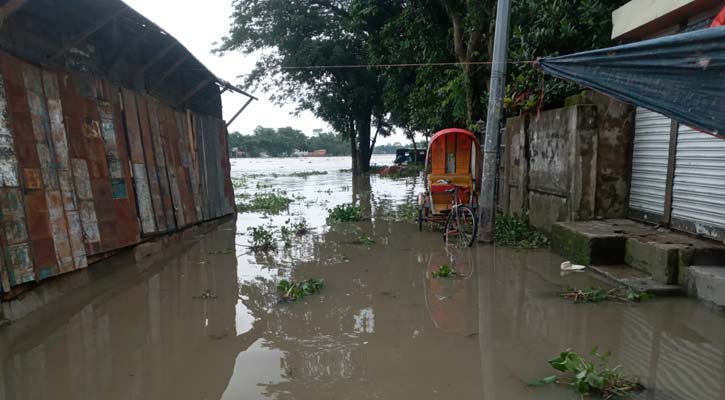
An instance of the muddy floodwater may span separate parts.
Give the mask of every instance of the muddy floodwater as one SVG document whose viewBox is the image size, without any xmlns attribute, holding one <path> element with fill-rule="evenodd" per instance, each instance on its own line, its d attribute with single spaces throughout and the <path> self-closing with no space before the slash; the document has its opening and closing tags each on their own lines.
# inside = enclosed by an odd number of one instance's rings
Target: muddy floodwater
<svg viewBox="0 0 725 400">
<path fill-rule="evenodd" d="M 281 192 L 294 201 L 279 216 L 258 212 L 242 213 L 211 231 L 169 247 L 161 261 L 146 267 L 130 265 L 107 273 L 106 286 L 82 289 L 67 298 L 0 331 L 0 399 L 118 400 L 391 399 L 577 399 L 567 387 L 531 388 L 526 384 L 553 373 L 546 361 L 567 348 L 587 354 L 595 347 L 613 352 L 612 364 L 621 364 L 627 373 L 638 376 L 647 388 L 637 399 L 725 399 L 725 320 L 723 313 L 685 298 L 659 298 L 640 304 L 572 304 L 555 294 L 567 286 L 603 285 L 598 278 L 585 272 L 561 275 L 561 258 L 545 250 L 527 251 L 481 246 L 463 250 L 445 248 L 440 233 L 430 228 L 420 233 L 412 222 L 415 198 L 422 185 L 421 177 L 394 179 L 376 177 L 352 179 L 347 158 L 304 158 L 300 159 L 235 159 L 231 165 L 237 193 L 244 199 L 255 193 Z M 310 278 L 323 279 L 325 285 L 320 293 L 291 303 L 280 303 L 276 286 L 281 279 L 301 280 Z M 367 218 L 362 222 L 327 225 L 328 208 L 351 201 L 359 205 Z M 250 251 L 250 226 L 274 230 L 278 249 L 266 253 Z M 278 228 L 300 222 L 303 217 L 310 233 L 279 239 Z M 452 266 L 462 275 L 455 279 L 434 279 L 430 272 L 444 264 Z M 394 156 L 374 156 L 378 164 L 390 162 Z M 327 171 L 320 175 L 300 172 Z"/>
</svg>

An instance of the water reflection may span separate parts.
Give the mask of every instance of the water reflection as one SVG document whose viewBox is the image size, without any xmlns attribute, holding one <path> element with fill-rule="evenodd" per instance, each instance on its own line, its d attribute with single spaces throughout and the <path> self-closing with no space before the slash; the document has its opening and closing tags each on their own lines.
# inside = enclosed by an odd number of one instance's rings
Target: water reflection
<svg viewBox="0 0 725 400">
<path fill-rule="evenodd" d="M 165 263 L 127 281 L 117 282 L 114 288 L 75 310 L 58 310 L 58 314 L 68 316 L 44 321 L 45 336 L 34 335 L 30 332 L 17 333 L 21 326 L 13 326 L 2 334 L 10 352 L 1 362 L 0 399 L 125 399 L 220 398 L 229 383 L 237 353 L 245 350 L 253 341 L 236 336 L 235 317 L 237 290 L 234 254 L 222 254 L 224 249 L 234 246 L 234 231 L 217 230 L 209 239 L 202 241 Z M 207 290 L 217 298 L 212 300 L 194 299 Z"/>
</svg>

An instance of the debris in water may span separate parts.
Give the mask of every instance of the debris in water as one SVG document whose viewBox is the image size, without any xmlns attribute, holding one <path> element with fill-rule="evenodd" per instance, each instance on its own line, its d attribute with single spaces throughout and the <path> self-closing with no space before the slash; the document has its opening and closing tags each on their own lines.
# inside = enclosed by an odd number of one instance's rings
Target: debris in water
<svg viewBox="0 0 725 400">
<path fill-rule="evenodd" d="M 192 298 L 197 299 L 206 300 L 217 299 L 218 296 L 212 294 L 210 290 L 208 289 L 207 289 L 199 296 L 195 296 Z"/>
<path fill-rule="evenodd" d="M 280 301 L 294 301 L 309 295 L 315 294 L 320 292 L 324 285 L 324 281 L 316 279 L 309 279 L 304 281 L 294 282 L 295 281 L 281 280 L 276 287 L 281 294 Z"/>
<path fill-rule="evenodd" d="M 639 292 L 629 288 L 618 287 L 609 290 L 601 288 L 590 287 L 585 289 L 569 288 L 559 293 L 560 297 L 566 298 L 571 300 L 575 303 L 587 302 L 596 303 L 608 300 L 624 302 L 639 302 L 652 299 L 654 295 L 644 292 Z"/>
<path fill-rule="evenodd" d="M 645 389 L 636 377 L 625 376 L 619 365 L 613 368 L 608 365 L 608 360 L 612 353 L 599 354 L 596 348 L 591 352 L 591 356 L 595 357 L 596 361 L 588 360 L 576 353 L 568 349 L 563 352 L 556 358 L 549 360 L 549 364 L 562 374 L 549 376 L 529 385 L 532 386 L 543 386 L 549 384 L 557 384 L 568 385 L 578 394 L 582 396 L 596 394 L 606 400 L 625 397 L 633 392 L 638 392 Z"/>
<path fill-rule="evenodd" d="M 564 271 L 580 271 L 584 270 L 587 266 L 573 264 L 569 261 L 566 261 L 561 264 L 561 270 Z"/>
<path fill-rule="evenodd" d="M 442 264 L 437 271 L 433 271 L 432 270 L 431 275 L 436 278 L 453 278 L 459 276 L 458 272 L 457 272 L 447 264 Z"/>
</svg>

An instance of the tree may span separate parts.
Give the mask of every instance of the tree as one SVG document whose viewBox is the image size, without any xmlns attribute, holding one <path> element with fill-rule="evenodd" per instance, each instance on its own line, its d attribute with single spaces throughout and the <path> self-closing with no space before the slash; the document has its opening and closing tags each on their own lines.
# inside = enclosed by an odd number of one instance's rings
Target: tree
<svg viewBox="0 0 725 400">
<path fill-rule="evenodd" d="M 245 85 L 273 93 L 271 99 L 277 103 L 296 102 L 299 110 L 310 110 L 350 140 L 354 173 L 368 172 L 372 153 L 371 122 L 373 115 L 385 116 L 382 99 L 383 80 L 378 70 L 363 68 L 304 68 L 309 66 L 352 65 L 368 64 L 369 57 L 369 43 L 376 41 L 379 30 L 400 7 L 400 3 L 394 0 L 234 0 L 232 22 L 229 34 L 217 48 L 217 52 L 241 51 L 247 54 L 260 51 L 265 54 L 245 81 Z"/>
</svg>

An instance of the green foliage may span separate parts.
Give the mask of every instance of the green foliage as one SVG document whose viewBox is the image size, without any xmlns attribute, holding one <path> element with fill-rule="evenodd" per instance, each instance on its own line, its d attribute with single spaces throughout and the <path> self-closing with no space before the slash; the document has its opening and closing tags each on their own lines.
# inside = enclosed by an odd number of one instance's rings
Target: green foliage
<svg viewBox="0 0 725 400">
<path fill-rule="evenodd" d="M 283 301 L 294 301 L 313 294 L 319 293 L 324 286 L 324 281 L 316 279 L 310 279 L 297 282 L 285 280 L 282 280 L 278 283 L 277 288 L 280 295 L 280 299 Z"/>
<path fill-rule="evenodd" d="M 613 43 L 610 38 L 611 30 L 611 12 L 623 4 L 628 0 L 602 0 L 566 1 L 518 0 L 512 3 L 512 31 L 510 45 L 510 59 L 516 61 L 530 61 L 540 57 L 562 55 L 609 46 Z M 565 98 L 580 91 L 581 86 L 546 76 L 525 63 L 519 64 L 510 64 L 505 103 L 509 115 L 515 115 L 520 111 L 534 110 L 540 105 L 546 109 L 563 106 Z"/>
<path fill-rule="evenodd" d="M 273 232 L 265 226 L 249 227 L 247 231 L 251 232 L 252 236 L 249 241 L 250 247 L 253 251 L 258 252 L 267 252 L 276 249 L 277 246 L 274 237 Z"/>
<path fill-rule="evenodd" d="M 638 379 L 624 375 L 621 371 L 621 366 L 611 367 L 607 364 L 611 353 L 599 354 L 596 348 L 590 353 L 596 360 L 589 360 L 570 350 L 565 351 L 549 361 L 550 366 L 562 374 L 545 377 L 531 386 L 541 386 L 555 383 L 568 385 L 578 394 L 583 396 L 593 394 L 599 395 L 604 399 L 622 398 L 633 392 L 644 390 Z"/>
<path fill-rule="evenodd" d="M 237 195 L 237 208 L 239 212 L 258 212 L 262 211 L 274 214 L 278 214 L 288 209 L 293 200 L 287 197 L 287 193 L 282 190 L 274 190 L 270 192 L 256 193 L 253 196 L 245 198 L 241 198 Z"/>
<path fill-rule="evenodd" d="M 498 214 L 496 218 L 495 235 L 495 242 L 500 245 L 520 248 L 531 249 L 544 247 L 548 245 L 548 239 L 542 234 L 529 225 L 527 219 L 516 215 Z"/>
<path fill-rule="evenodd" d="M 431 275 L 436 278 L 453 278 L 458 276 L 459 275 L 452 267 L 448 266 L 450 265 L 442 264 L 437 271 L 433 271 L 432 270 Z"/>
<path fill-rule="evenodd" d="M 354 222 L 361 221 L 363 218 L 361 208 L 352 204 L 348 203 L 335 206 L 333 209 L 328 210 L 328 222 Z"/>
<path fill-rule="evenodd" d="M 636 291 L 630 288 L 624 288 L 620 287 L 607 290 L 603 288 L 590 287 L 585 289 L 569 288 L 559 293 L 560 297 L 569 299 L 575 303 L 580 303 L 584 302 L 597 303 L 604 301 L 637 302 L 645 301 L 654 298 L 652 294 Z"/>
</svg>

